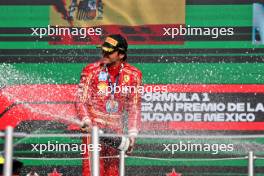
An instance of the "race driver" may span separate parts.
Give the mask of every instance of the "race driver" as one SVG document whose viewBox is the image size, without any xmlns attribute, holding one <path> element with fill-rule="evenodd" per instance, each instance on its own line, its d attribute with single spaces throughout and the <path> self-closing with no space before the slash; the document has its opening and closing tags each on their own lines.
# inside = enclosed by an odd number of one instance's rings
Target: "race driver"
<svg viewBox="0 0 264 176">
<path fill-rule="evenodd" d="M 102 52 L 102 59 L 95 63 L 89 64 L 84 68 L 81 74 L 81 78 L 78 91 L 79 103 L 77 103 L 77 109 L 79 118 L 81 118 L 83 124 L 82 129 L 84 131 L 90 131 L 92 125 L 95 125 L 107 132 L 120 134 L 124 133 L 124 129 L 128 129 L 129 143 L 127 154 L 132 152 L 135 142 L 135 138 L 138 134 L 141 117 L 141 94 L 136 89 L 141 86 L 142 80 L 142 74 L 140 70 L 127 63 L 127 51 L 128 45 L 126 39 L 119 34 L 115 34 L 108 36 L 100 47 Z M 100 176 L 119 176 L 119 162 L 118 158 L 108 158 L 106 159 L 100 159 Z M 91 164 L 89 158 L 91 155 L 88 151 L 84 154 L 82 176 L 91 176 Z M 113 156 L 118 155 L 118 149 L 102 144 L 100 154 L 102 156 Z M 116 91 L 118 86 L 121 87 L 134 87 L 129 91 Z M 82 139 L 84 144 L 90 144 L 91 140 L 90 137 L 86 137 Z M 128 124 L 126 128 L 124 124 Z"/>
</svg>

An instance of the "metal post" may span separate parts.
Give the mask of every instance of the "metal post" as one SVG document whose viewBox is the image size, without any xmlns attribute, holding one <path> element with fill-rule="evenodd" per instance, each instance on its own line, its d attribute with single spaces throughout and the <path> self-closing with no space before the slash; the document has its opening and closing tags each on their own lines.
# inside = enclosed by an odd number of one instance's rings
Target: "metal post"
<svg viewBox="0 0 264 176">
<path fill-rule="evenodd" d="M 254 155 L 253 151 L 249 151 L 248 158 L 248 176 L 254 176 Z"/>
<path fill-rule="evenodd" d="M 9 126 L 6 128 L 5 145 L 5 154 L 4 158 L 5 156 L 4 169 L 4 176 L 12 176 L 13 162 L 12 163 L 13 153 L 13 127 Z"/>
<path fill-rule="evenodd" d="M 120 160 L 119 163 L 119 176 L 125 176 L 125 151 L 121 150 L 119 153 Z"/>
<path fill-rule="evenodd" d="M 100 166 L 99 158 L 100 154 L 99 149 L 99 131 L 97 126 L 93 126 L 92 129 L 92 143 L 94 151 L 93 149 L 92 154 L 92 176 L 99 176 L 100 174 L 99 170 Z"/>
</svg>

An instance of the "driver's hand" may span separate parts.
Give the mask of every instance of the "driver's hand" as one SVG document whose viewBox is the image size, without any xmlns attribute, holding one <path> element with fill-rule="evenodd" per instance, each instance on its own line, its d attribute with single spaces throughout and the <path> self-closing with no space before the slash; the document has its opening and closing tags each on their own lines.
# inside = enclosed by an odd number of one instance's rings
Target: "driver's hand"
<svg viewBox="0 0 264 176">
<path fill-rule="evenodd" d="M 131 155 L 134 149 L 135 141 L 135 137 L 130 137 L 129 140 L 130 140 L 130 144 L 128 150 L 127 149 L 126 154 Z"/>
<path fill-rule="evenodd" d="M 90 133 L 92 128 L 91 120 L 88 118 L 84 118 L 82 122 L 80 123 L 82 123 L 81 126 L 81 130 L 82 132 L 86 132 Z"/>
</svg>

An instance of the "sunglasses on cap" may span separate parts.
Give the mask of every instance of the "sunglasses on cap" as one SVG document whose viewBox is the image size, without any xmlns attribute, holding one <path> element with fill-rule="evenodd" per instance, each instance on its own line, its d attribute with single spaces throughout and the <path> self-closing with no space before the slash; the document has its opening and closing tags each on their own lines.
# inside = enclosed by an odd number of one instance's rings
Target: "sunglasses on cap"
<svg viewBox="0 0 264 176">
<path fill-rule="evenodd" d="M 103 55 L 110 55 L 114 53 L 114 52 L 119 50 L 115 49 L 110 51 L 106 51 L 102 49 L 101 51 Z"/>
</svg>

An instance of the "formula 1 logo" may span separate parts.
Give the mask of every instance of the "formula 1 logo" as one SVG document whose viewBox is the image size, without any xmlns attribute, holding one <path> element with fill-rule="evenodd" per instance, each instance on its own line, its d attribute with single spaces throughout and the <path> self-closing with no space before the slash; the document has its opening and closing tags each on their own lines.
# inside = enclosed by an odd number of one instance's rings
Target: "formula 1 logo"
<svg viewBox="0 0 264 176">
<path fill-rule="evenodd" d="M 86 21 L 93 20 L 102 20 L 103 18 L 103 4 L 102 0 L 80 0 L 78 3 L 78 0 L 71 0 L 71 3 L 68 10 L 68 15 L 70 20 L 82 20 Z"/>
<path fill-rule="evenodd" d="M 167 173 L 166 176 L 184 176 L 181 174 L 176 172 L 174 168 L 173 168 L 171 173 Z"/>
</svg>

